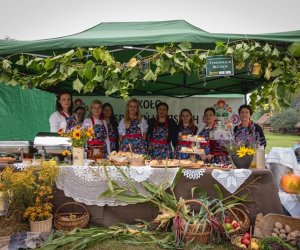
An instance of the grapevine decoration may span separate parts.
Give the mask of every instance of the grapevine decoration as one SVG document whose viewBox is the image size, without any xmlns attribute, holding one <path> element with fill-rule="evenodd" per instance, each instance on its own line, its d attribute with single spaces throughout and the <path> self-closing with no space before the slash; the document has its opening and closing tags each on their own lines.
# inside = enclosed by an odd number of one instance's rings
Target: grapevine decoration
<svg viewBox="0 0 300 250">
<path fill-rule="evenodd" d="M 72 88 L 79 93 L 91 93 L 97 89 L 103 89 L 106 95 L 116 95 L 125 99 L 129 98 L 130 91 L 140 84 L 150 84 L 162 75 L 180 73 L 188 75 L 195 74 L 199 79 L 203 79 L 206 65 L 206 56 L 218 55 L 232 56 L 236 70 L 245 71 L 264 82 L 262 86 L 253 92 L 250 97 L 252 107 L 261 106 L 266 109 L 272 110 L 289 105 L 289 95 L 295 93 L 296 89 L 300 87 L 300 74 L 299 69 L 300 43 L 291 44 L 285 52 L 268 43 L 260 43 L 249 40 L 241 40 L 229 43 L 217 42 L 214 49 L 209 50 L 193 48 L 191 44 L 187 42 L 179 44 L 169 44 L 155 47 L 152 54 L 144 56 L 143 50 L 126 62 L 117 61 L 107 48 L 103 47 L 74 49 L 62 54 L 45 57 L 29 54 L 11 55 L 0 59 L 0 82 L 13 86 L 18 84 L 25 88 L 34 87 L 46 89 L 64 82 L 72 82 Z"/>
</svg>

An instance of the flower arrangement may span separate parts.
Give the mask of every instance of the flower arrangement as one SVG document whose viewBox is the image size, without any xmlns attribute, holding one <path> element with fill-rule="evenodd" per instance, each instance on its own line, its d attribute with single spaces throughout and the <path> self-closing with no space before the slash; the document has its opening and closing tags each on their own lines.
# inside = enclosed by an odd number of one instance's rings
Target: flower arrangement
<svg viewBox="0 0 300 250">
<path fill-rule="evenodd" d="M 231 155 L 236 155 L 240 158 L 242 158 L 246 156 L 253 156 L 255 153 L 255 149 L 258 147 L 259 143 L 259 138 L 258 134 L 254 131 L 248 132 L 244 130 L 241 130 L 234 134 L 231 134 L 230 139 L 224 139 L 221 135 L 221 137 L 218 142 L 219 142 L 220 146 Z"/>
<path fill-rule="evenodd" d="M 80 126 L 74 126 L 70 131 L 66 132 L 65 133 L 63 129 L 59 129 L 58 134 L 64 137 L 70 137 L 71 141 L 73 147 L 83 147 L 88 140 L 91 139 L 95 137 L 94 129 L 92 127 L 84 128 Z"/>
<path fill-rule="evenodd" d="M 43 161 L 41 166 L 33 166 L 25 168 L 23 171 L 16 172 L 10 167 L 6 167 L 0 174 L 0 183 L 5 199 L 9 205 L 9 213 L 13 213 L 20 219 L 23 217 L 35 221 L 45 220 L 51 217 L 52 209 L 51 199 L 53 198 L 53 189 L 55 185 L 55 180 L 58 173 L 58 169 L 56 161 L 52 159 L 48 161 Z"/>
<path fill-rule="evenodd" d="M 40 221 L 49 219 L 52 215 L 52 205 L 50 201 L 53 197 L 53 189 L 55 185 L 55 180 L 58 174 L 58 170 L 56 161 L 52 159 L 53 160 L 47 161 L 43 161 L 41 167 L 36 171 L 34 175 L 35 179 L 33 187 L 34 188 L 33 195 L 33 202 L 32 206 L 27 207 L 24 214 L 24 217 L 29 219 L 32 221 Z"/>
</svg>

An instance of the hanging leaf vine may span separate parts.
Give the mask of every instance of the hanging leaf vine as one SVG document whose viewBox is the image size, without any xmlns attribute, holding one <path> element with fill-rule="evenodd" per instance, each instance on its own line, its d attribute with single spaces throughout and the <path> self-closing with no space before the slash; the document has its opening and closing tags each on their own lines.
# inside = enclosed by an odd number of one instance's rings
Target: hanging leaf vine
<svg viewBox="0 0 300 250">
<path fill-rule="evenodd" d="M 187 42 L 179 44 L 169 44 L 156 47 L 152 54 L 142 57 L 142 51 L 138 53 L 127 62 L 121 62 L 116 60 L 106 47 L 89 48 L 77 48 L 62 54 L 44 57 L 28 54 L 6 56 L 0 60 L 0 82 L 13 86 L 19 84 L 24 87 L 35 87 L 43 89 L 68 81 L 72 83 L 72 88 L 79 93 L 90 93 L 97 89 L 103 89 L 106 95 L 118 95 L 126 100 L 129 96 L 130 91 L 142 82 L 146 84 L 156 80 L 159 76 L 167 74 L 184 73 L 188 75 L 195 74 L 202 80 L 205 69 L 207 55 L 219 55 L 232 56 L 236 70 L 248 70 L 250 74 L 264 82 L 262 86 L 254 91 L 250 97 L 252 106 L 261 106 L 266 109 L 274 110 L 289 105 L 289 96 L 294 93 L 300 86 L 299 58 L 300 54 L 300 43 L 291 44 L 286 51 L 281 51 L 271 44 L 245 40 L 241 40 L 229 43 L 217 42 L 214 49 L 209 50 L 193 48 L 191 44 Z"/>
</svg>

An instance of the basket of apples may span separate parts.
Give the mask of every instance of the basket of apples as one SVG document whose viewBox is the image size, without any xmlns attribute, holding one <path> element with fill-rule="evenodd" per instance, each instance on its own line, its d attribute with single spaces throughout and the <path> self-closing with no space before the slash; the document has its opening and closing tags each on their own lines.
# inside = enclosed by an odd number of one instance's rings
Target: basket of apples
<svg viewBox="0 0 300 250">
<path fill-rule="evenodd" d="M 231 239 L 231 243 L 233 247 L 233 249 L 237 250 L 244 249 L 259 250 L 259 244 L 257 243 L 260 241 L 256 238 L 255 237 L 251 237 L 251 234 L 248 232 L 243 233 L 245 234 L 234 235 Z"/>
<path fill-rule="evenodd" d="M 225 216 L 223 226 L 227 235 L 227 236 L 232 237 L 232 236 L 237 234 L 241 234 L 249 230 L 250 225 L 250 221 L 249 217 L 242 209 L 236 208 L 232 208 L 225 211 Z"/>
</svg>

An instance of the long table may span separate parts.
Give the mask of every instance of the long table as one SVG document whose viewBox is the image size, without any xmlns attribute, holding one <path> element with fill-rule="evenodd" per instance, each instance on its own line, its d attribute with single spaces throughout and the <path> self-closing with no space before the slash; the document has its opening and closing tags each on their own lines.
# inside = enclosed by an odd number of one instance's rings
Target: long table
<svg viewBox="0 0 300 250">
<path fill-rule="evenodd" d="M 253 169 L 251 174 L 244 184 L 252 181 L 258 177 L 261 177 L 255 183 L 255 187 L 250 190 L 249 200 L 255 201 L 252 203 L 246 203 L 251 223 L 254 224 L 255 219 L 257 214 L 260 213 L 266 214 L 271 213 L 284 214 L 278 193 L 278 189 L 273 179 L 272 173 L 266 169 Z M 86 207 L 90 214 L 90 223 L 102 226 L 109 226 L 120 222 L 134 224 L 136 219 L 141 219 L 146 221 L 150 221 L 155 218 L 158 213 L 158 209 L 150 204 L 141 204 L 110 206 L 107 205 L 103 206 L 82 204 Z M 206 170 L 201 178 L 193 180 L 189 179 L 182 175 L 178 183 L 175 188 L 175 193 L 177 197 L 182 197 L 185 199 L 191 199 L 191 189 L 194 187 L 200 187 L 210 195 L 216 197 L 216 194 L 213 188 L 213 184 L 218 182 L 211 175 L 212 170 Z M 62 190 L 57 189 L 54 195 L 54 213 L 60 205 L 64 203 L 74 201 L 71 197 L 67 197 Z M 231 195 L 228 191 L 222 188 L 223 193 L 225 197 Z M 76 191 L 76 183 L 73 184 Z M 82 188 L 79 185 L 78 188 Z"/>
</svg>

